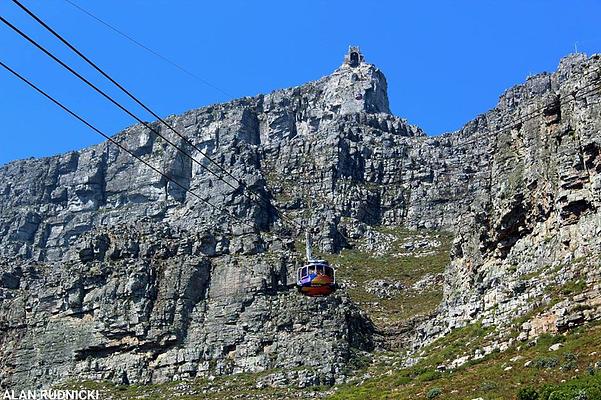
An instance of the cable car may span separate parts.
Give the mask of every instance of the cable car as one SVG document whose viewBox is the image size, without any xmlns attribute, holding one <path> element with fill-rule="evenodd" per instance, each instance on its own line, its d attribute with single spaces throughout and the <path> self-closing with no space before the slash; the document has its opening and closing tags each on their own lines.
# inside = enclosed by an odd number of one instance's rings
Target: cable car
<svg viewBox="0 0 601 400">
<path fill-rule="evenodd" d="M 336 282 L 336 269 L 329 265 L 326 260 L 322 260 L 314 259 L 312 255 L 312 246 L 310 234 L 306 232 L 306 248 L 307 264 L 297 269 L 297 286 L 300 293 L 312 297 L 320 297 L 329 295 L 335 291 L 337 287 Z"/>
</svg>

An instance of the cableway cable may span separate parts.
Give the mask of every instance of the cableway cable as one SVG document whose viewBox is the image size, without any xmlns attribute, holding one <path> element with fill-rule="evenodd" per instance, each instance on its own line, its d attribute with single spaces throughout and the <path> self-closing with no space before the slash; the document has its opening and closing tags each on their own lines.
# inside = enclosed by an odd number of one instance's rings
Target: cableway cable
<svg viewBox="0 0 601 400">
<path fill-rule="evenodd" d="M 162 118 L 111 76 L 85 55 L 66 39 L 30 10 L 18 0 L 11 0 L 39 24 L 43 27 L 103 76 L 154 117 L 162 123 L 215 166 L 221 171 L 238 183 L 243 189 L 243 195 L 260 206 L 266 206 L 273 209 L 280 218 L 294 225 L 299 228 L 301 228 L 295 221 L 287 217 L 282 213 L 259 193 L 247 187 L 240 179 L 236 177 L 193 143 L 184 135 L 179 132 L 170 124 Z M 237 188 L 209 169 L 205 168 L 208 171 L 231 187 L 236 191 Z M 262 204 L 257 201 L 244 192 L 244 188 L 261 200 Z M 192 159 L 198 164 L 190 155 L 183 153 Z"/>
<path fill-rule="evenodd" d="M 121 30 L 85 9 L 71 0 L 64 0 L 69 4 L 90 17 L 126 39 L 141 48 L 176 68 L 207 86 L 208 86 L 216 90 L 229 97 L 235 97 L 205 79 L 190 71 L 174 61 L 161 54 L 132 37 Z"/>
<path fill-rule="evenodd" d="M 32 82 L 0 60 L 0 65 L 9 72 L 59 107 L 88 127 L 124 151 L 132 157 L 141 162 L 167 180 L 173 183 L 183 190 L 200 200 L 200 201 L 221 213 L 226 213 L 232 218 L 254 230 L 255 226 L 243 220 L 229 211 L 218 206 L 203 198 L 157 168 L 150 163 L 134 153 L 109 135 L 105 133 L 82 117 L 76 113 Z"/>
<path fill-rule="evenodd" d="M 99 88 L 49 51 L 24 32 L 8 21 L 4 17 L 0 16 L 0 21 L 9 27 L 40 50 L 54 61 L 81 80 L 112 103 L 144 126 L 152 132 L 163 139 L 167 143 L 205 170 L 235 190 L 242 189 L 242 194 L 250 200 L 261 207 L 266 205 L 270 208 L 274 210 L 279 217 L 297 226 L 299 226 L 296 222 L 285 216 L 272 204 L 260 197 L 263 203 L 260 203 L 244 192 L 245 185 L 235 177 L 233 178 L 243 186 L 239 187 L 234 185 L 197 160 L 189 153 L 166 137 L 148 123 L 144 121 L 105 92 Z M 217 165 L 229 175 L 234 176 L 214 161 L 212 162 Z M 189 140 L 179 133 L 172 127 L 170 128 L 181 137 L 188 141 Z M 106 76 L 109 79 L 125 91 L 117 82 Z M 200 151 L 194 144 L 193 146 Z"/>
</svg>

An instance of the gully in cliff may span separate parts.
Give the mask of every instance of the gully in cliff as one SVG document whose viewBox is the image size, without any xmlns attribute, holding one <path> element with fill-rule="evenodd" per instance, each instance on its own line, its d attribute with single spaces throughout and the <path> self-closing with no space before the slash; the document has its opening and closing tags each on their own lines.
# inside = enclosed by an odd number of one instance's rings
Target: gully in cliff
<svg viewBox="0 0 601 400">
<path fill-rule="evenodd" d="M 313 297 L 327 296 L 334 292 L 337 288 L 335 276 L 335 270 L 327 261 L 323 260 L 314 259 L 312 253 L 312 244 L 310 232 L 306 230 L 306 248 L 307 264 L 297 269 L 297 286 L 300 293 Z"/>
</svg>

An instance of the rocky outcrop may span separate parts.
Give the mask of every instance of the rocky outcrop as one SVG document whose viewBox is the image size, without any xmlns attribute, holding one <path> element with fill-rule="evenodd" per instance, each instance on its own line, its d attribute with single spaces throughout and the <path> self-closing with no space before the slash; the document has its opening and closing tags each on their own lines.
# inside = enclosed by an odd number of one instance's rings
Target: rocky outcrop
<svg viewBox="0 0 601 400">
<path fill-rule="evenodd" d="M 343 368 L 355 349 L 373 348 L 373 326 L 342 291 L 322 300 L 301 297 L 290 288 L 301 258 L 295 248 L 299 225 L 317 229 L 317 245 L 325 252 L 337 252 L 351 240 L 374 234 L 369 225 L 403 225 L 410 228 L 444 229 L 457 233 L 452 262 L 445 275 L 445 299 L 436 318 L 414 324 L 402 334 L 416 346 L 479 317 L 494 325 L 529 310 L 546 286 L 568 281 L 585 270 L 572 267 L 572 260 L 599 254 L 601 167 L 598 92 L 590 91 L 599 80 L 600 57 L 573 56 L 563 60 L 556 73 L 539 75 L 503 94 L 497 107 L 453 133 L 429 138 L 418 128 L 390 114 L 384 74 L 361 58 L 355 64 L 350 58 L 329 76 L 302 86 L 208 107 L 169 117 L 167 121 L 195 145 L 194 149 L 159 123 L 133 126 L 116 135 L 114 139 L 200 197 L 195 197 L 108 143 L 50 158 L 15 161 L 0 168 L 0 382 L 9 387 L 41 386 L 75 377 L 133 383 L 145 383 L 219 374 L 285 369 L 306 384 L 327 384 L 344 378 Z M 185 148 L 206 170 L 170 146 L 156 132 Z M 223 175 L 196 150 L 200 149 L 237 178 L 210 174 Z M 543 284 L 536 273 L 550 268 L 563 273 Z M 437 243 L 411 242 L 407 251 L 426 251 Z M 207 206 L 201 198 L 217 206 L 221 212 Z M 273 211 L 275 206 L 286 216 L 284 220 Z"/>
</svg>

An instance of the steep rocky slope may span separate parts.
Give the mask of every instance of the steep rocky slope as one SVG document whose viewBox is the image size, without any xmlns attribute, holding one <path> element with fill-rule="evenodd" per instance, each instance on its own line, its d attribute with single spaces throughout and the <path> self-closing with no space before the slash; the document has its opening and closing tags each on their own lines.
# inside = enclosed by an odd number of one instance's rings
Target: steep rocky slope
<svg viewBox="0 0 601 400">
<path fill-rule="evenodd" d="M 539 75 L 528 80 L 527 84 L 509 90 L 502 96 L 498 107 L 478 122 L 493 128 L 504 126 L 494 137 L 491 160 L 487 167 L 490 178 L 487 190 L 479 194 L 459 222 L 451 263 L 446 273 L 446 286 L 443 312 L 437 324 L 444 320 L 447 327 L 461 326 L 479 317 L 487 324 L 501 325 L 510 323 L 516 315 L 521 315 L 538 306 L 551 305 L 553 309 L 535 319 L 536 329 L 525 325 L 523 338 L 549 331 L 562 331 L 587 321 L 598 319 L 601 313 L 600 275 L 601 225 L 601 154 L 600 64 L 598 55 L 588 59 L 581 54 L 564 59 L 556 73 Z M 560 287 L 574 282 L 584 284 L 574 295 L 557 305 L 553 305 L 552 287 Z"/>
<path fill-rule="evenodd" d="M 55 157 L 17 161 L 0 168 L 0 296 L 0 382 L 6 387 L 32 387 L 74 378 L 130 383 L 154 383 L 193 377 L 286 369 L 288 382 L 304 385 L 330 384 L 344 379 L 353 353 L 382 345 L 381 336 L 395 336 L 401 347 L 418 348 L 453 328 L 481 318 L 487 324 L 501 325 L 551 300 L 545 288 L 579 279 L 586 281 L 578 305 L 558 304 L 539 320 L 549 321 L 544 329 L 561 329 L 600 317 L 598 258 L 601 228 L 599 212 L 601 177 L 599 94 L 600 58 L 577 55 L 564 59 L 555 73 L 539 75 L 505 93 L 496 108 L 475 119 L 459 131 L 433 138 L 389 113 L 385 75 L 364 60 L 354 66 L 349 57 L 333 74 L 306 85 L 199 109 L 167 119 L 172 125 L 244 183 L 229 179 L 235 190 L 184 157 L 145 126 L 136 125 L 114 136 L 118 141 L 203 198 L 226 210 L 220 214 L 107 143 Z M 319 250 L 328 253 L 378 238 L 378 225 L 454 232 L 456 236 L 444 284 L 444 301 L 436 313 L 413 321 L 399 330 L 374 326 L 365 312 L 354 304 L 352 287 L 325 299 L 302 298 L 290 288 L 300 256 L 298 227 L 278 218 L 273 205 L 298 224 L 316 229 Z M 210 169 L 211 165 L 161 124 L 153 122 L 154 129 L 185 148 Z M 248 187 L 269 201 L 254 202 L 244 195 Z M 344 267 L 349 277 L 363 264 L 360 259 Z"/>
</svg>

